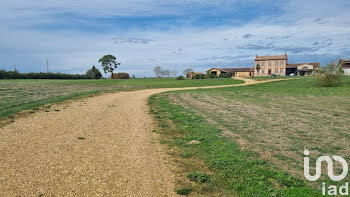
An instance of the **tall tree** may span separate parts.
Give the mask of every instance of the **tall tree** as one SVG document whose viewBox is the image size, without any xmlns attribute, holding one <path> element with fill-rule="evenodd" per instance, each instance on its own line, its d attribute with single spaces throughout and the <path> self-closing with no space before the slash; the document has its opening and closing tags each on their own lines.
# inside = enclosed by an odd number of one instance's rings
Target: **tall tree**
<svg viewBox="0 0 350 197">
<path fill-rule="evenodd" d="M 188 68 L 184 70 L 183 74 L 186 75 L 189 73 L 192 73 L 193 71 L 193 69 L 192 68 Z"/>
<path fill-rule="evenodd" d="M 176 77 L 177 73 L 177 70 L 173 69 L 171 71 L 171 75 L 174 77 Z"/>
<path fill-rule="evenodd" d="M 160 77 L 161 71 L 161 67 L 160 66 L 156 66 L 153 70 L 154 74 L 155 72 L 156 77 Z"/>
<path fill-rule="evenodd" d="M 101 72 L 94 66 L 86 72 L 86 74 L 87 78 L 92 79 L 100 79 L 102 76 Z"/>
<path fill-rule="evenodd" d="M 115 57 L 112 55 L 106 55 L 102 57 L 99 61 L 99 62 L 103 68 L 105 73 L 110 72 L 111 74 L 111 76 L 113 76 L 113 72 L 117 67 L 117 66 L 121 64 L 116 61 L 116 57 Z"/>
<path fill-rule="evenodd" d="M 163 77 L 166 75 L 165 70 L 162 70 L 161 68 L 160 72 L 160 76 Z"/>
</svg>

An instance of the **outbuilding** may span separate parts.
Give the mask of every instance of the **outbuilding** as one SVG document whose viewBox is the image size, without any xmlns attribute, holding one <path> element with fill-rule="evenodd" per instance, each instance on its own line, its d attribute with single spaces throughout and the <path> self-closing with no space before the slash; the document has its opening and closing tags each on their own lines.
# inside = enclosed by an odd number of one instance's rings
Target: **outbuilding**
<svg viewBox="0 0 350 197">
<path fill-rule="evenodd" d="M 339 64 L 341 65 L 345 75 L 349 75 L 350 77 L 350 59 L 340 59 Z"/>
<path fill-rule="evenodd" d="M 228 73 L 232 76 L 230 77 L 253 77 L 254 75 L 254 68 L 212 68 L 208 70 L 207 73 L 212 74 L 216 74 L 214 75 L 220 76 L 220 74 L 224 74 Z"/>
</svg>

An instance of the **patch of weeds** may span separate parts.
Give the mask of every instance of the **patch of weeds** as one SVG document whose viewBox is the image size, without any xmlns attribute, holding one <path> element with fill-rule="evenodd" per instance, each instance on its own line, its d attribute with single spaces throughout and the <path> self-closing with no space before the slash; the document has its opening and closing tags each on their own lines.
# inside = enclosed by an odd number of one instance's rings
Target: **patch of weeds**
<svg viewBox="0 0 350 197">
<path fill-rule="evenodd" d="M 45 112 L 51 112 L 49 110 L 45 110 Z"/>
<path fill-rule="evenodd" d="M 168 126 L 170 125 L 166 124 L 163 123 L 159 125 L 161 127 L 159 128 L 166 129 L 170 127 Z"/>
<path fill-rule="evenodd" d="M 192 157 L 193 153 L 188 151 L 189 152 L 183 152 L 179 155 L 183 158 L 188 158 Z"/>
<path fill-rule="evenodd" d="M 28 113 L 32 114 L 36 112 L 34 111 L 29 111 Z"/>
<path fill-rule="evenodd" d="M 153 133 L 157 132 L 155 131 L 157 130 L 152 130 Z"/>
<path fill-rule="evenodd" d="M 190 172 L 192 173 L 188 173 L 187 178 L 192 181 L 196 182 L 203 183 L 210 181 L 210 177 L 209 175 L 205 173 L 195 172 Z"/>
<path fill-rule="evenodd" d="M 177 190 L 176 191 L 177 194 L 182 195 L 187 195 L 191 193 L 192 189 L 188 187 L 185 187 L 181 188 Z"/>
<path fill-rule="evenodd" d="M 83 137 L 78 137 L 77 139 L 81 140 L 85 140 L 87 138 Z"/>
<path fill-rule="evenodd" d="M 61 110 L 57 109 L 54 109 L 54 111 L 59 112 Z"/>
<path fill-rule="evenodd" d="M 337 117 L 338 116 L 342 116 L 340 114 L 336 113 L 332 115 Z"/>
</svg>

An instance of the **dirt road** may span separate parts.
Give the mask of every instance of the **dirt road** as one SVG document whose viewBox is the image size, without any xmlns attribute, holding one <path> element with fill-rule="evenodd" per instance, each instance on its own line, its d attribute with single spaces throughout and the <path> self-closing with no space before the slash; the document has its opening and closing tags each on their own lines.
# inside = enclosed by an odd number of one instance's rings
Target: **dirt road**
<svg viewBox="0 0 350 197">
<path fill-rule="evenodd" d="M 176 89 L 150 89 L 145 90 L 107 94 L 55 106 L 50 112 L 39 112 L 27 117 L 17 119 L 14 123 L 0 128 L 0 196 L 175 196 L 174 189 L 174 176 L 173 167 L 164 147 L 159 144 L 158 134 L 152 132 L 154 124 L 147 105 L 147 98 L 153 94 Z M 249 79 L 244 79 L 247 83 L 242 85 L 269 82 L 267 81 L 259 82 Z"/>
</svg>

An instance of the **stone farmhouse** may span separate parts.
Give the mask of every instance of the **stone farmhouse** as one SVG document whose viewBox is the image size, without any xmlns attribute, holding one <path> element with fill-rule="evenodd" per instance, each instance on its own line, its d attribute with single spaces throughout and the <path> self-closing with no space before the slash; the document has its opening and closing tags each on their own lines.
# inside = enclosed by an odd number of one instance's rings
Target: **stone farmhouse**
<svg viewBox="0 0 350 197">
<path fill-rule="evenodd" d="M 284 76 L 288 76 L 292 75 L 299 76 L 309 76 L 317 73 L 320 67 L 320 63 L 296 63 L 288 64 L 288 55 L 285 53 L 284 55 L 264 56 L 260 56 L 256 55 L 255 60 L 254 67 L 246 68 L 212 68 L 207 71 L 207 73 L 214 74 L 218 76 L 223 73 L 230 73 L 232 77 L 240 77 L 269 76 L 273 75 Z"/>
</svg>

